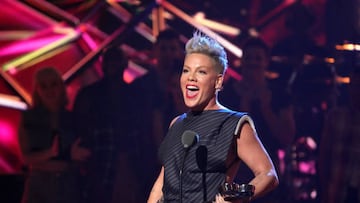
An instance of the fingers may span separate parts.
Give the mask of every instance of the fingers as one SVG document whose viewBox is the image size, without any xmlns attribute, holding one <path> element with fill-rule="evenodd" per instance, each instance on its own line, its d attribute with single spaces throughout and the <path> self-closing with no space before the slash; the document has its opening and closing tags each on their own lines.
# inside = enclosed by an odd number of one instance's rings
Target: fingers
<svg viewBox="0 0 360 203">
<path fill-rule="evenodd" d="M 91 155 L 91 151 L 85 148 L 80 149 L 81 151 L 82 157 L 87 158 Z"/>
<path fill-rule="evenodd" d="M 74 145 L 79 145 L 81 142 L 81 138 L 79 137 L 75 140 Z"/>
<path fill-rule="evenodd" d="M 90 151 L 84 148 L 80 148 L 78 149 L 77 149 L 74 155 L 74 160 L 80 161 L 84 161 L 88 159 L 90 157 L 91 153 Z"/>
<path fill-rule="evenodd" d="M 59 152 L 59 137 L 57 134 L 53 139 L 52 145 L 50 149 L 51 155 L 53 157 L 54 157 L 58 156 Z"/>
<path fill-rule="evenodd" d="M 220 194 L 217 194 L 215 198 L 215 203 L 224 203 L 225 202 L 223 198 Z"/>
<path fill-rule="evenodd" d="M 232 203 L 228 201 L 225 201 L 223 197 L 221 196 L 223 195 L 217 194 L 215 198 L 215 201 L 212 203 Z"/>
<path fill-rule="evenodd" d="M 88 159 L 90 157 L 91 153 L 91 151 L 86 148 L 80 146 L 81 138 L 77 138 L 72 145 L 71 150 L 71 156 L 72 160 L 80 161 L 84 161 Z"/>
</svg>

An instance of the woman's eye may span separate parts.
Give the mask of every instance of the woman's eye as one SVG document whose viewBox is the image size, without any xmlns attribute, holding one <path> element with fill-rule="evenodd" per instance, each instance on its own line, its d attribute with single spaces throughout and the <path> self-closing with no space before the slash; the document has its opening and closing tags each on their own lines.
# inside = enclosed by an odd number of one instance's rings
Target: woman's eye
<svg viewBox="0 0 360 203">
<path fill-rule="evenodd" d="M 51 87 L 55 87 L 59 86 L 59 83 L 57 82 L 53 82 L 52 84 L 51 82 Z"/>
</svg>

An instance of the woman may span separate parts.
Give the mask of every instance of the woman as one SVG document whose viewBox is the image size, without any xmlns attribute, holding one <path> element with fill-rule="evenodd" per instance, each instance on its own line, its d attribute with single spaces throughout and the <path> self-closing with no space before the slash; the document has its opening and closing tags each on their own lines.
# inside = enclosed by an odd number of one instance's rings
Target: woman
<svg viewBox="0 0 360 203">
<path fill-rule="evenodd" d="M 219 104 L 217 96 L 222 87 L 227 64 L 227 57 L 224 48 L 216 41 L 196 31 L 193 37 L 186 44 L 186 54 L 182 73 L 180 79 L 180 84 L 185 104 L 191 110 L 173 119 L 167 134 L 160 147 L 159 154 L 162 165 L 161 171 L 153 186 L 152 190 L 148 199 L 148 203 L 165 202 L 180 202 L 193 203 L 214 201 L 218 202 L 224 202 L 223 196 L 219 195 L 219 187 L 227 183 L 232 183 L 234 177 L 241 162 L 245 163 L 254 173 L 254 178 L 248 183 L 256 188 L 251 198 L 257 198 L 274 189 L 278 184 L 278 178 L 272 162 L 256 134 L 255 128 L 252 119 L 244 113 L 233 111 Z M 187 145 L 187 130 L 196 133 L 199 137 L 198 141 Z"/>
<path fill-rule="evenodd" d="M 22 203 L 39 203 L 60 202 L 75 203 L 79 201 L 79 195 L 77 177 L 78 169 L 72 160 L 84 160 L 89 154 L 89 152 L 79 147 L 79 140 L 76 140 L 72 130 L 72 124 L 70 112 L 65 109 L 68 100 L 67 99 L 66 89 L 60 74 L 53 67 L 46 67 L 36 72 L 35 77 L 33 100 L 33 106 L 22 114 L 22 118 L 19 129 L 19 140 L 24 162 L 29 168 L 29 172 L 26 183 Z"/>
<path fill-rule="evenodd" d="M 347 103 L 334 107 L 328 111 L 325 117 L 323 130 L 319 150 L 318 166 L 320 186 L 321 191 L 320 195 L 322 203 L 345 203 L 360 202 L 360 176 L 359 172 L 360 168 L 360 136 L 360 97 L 359 93 L 360 89 L 360 68 L 355 66 L 349 74 L 350 83 L 348 84 L 346 89 L 348 96 Z"/>
<path fill-rule="evenodd" d="M 241 64 L 241 70 L 242 80 L 236 80 L 232 78 L 225 83 L 224 91 L 220 92 L 220 102 L 224 105 L 234 110 L 240 110 L 248 113 L 256 124 L 256 129 L 260 138 L 276 168 L 281 182 L 276 191 L 275 191 L 263 198 L 257 200 L 257 202 L 278 202 L 284 199 L 284 193 L 287 189 L 285 182 L 281 180 L 287 178 L 284 170 L 281 166 L 285 160 L 279 158 L 279 152 L 288 152 L 292 145 L 295 136 L 296 130 L 293 101 L 292 96 L 286 89 L 286 85 L 287 79 L 283 78 L 270 78 L 269 73 L 271 56 L 269 47 L 261 38 L 251 37 L 245 41 L 242 47 L 243 53 Z M 242 175 L 235 180 L 240 181 L 250 181 L 253 175 L 246 167 L 240 167 L 238 174 Z"/>
</svg>

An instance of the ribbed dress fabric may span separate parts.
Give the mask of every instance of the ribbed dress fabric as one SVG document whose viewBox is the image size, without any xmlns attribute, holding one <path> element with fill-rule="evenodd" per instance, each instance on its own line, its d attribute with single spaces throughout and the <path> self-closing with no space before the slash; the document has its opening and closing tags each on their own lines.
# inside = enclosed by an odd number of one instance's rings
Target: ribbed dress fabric
<svg viewBox="0 0 360 203">
<path fill-rule="evenodd" d="M 179 172 L 182 165 L 185 152 L 181 139 L 183 133 L 187 130 L 191 130 L 195 132 L 199 135 L 199 141 L 194 145 L 189 148 L 184 163 L 184 168 L 182 176 L 182 187 L 183 193 L 182 195 L 183 203 L 200 203 L 214 200 L 215 195 L 219 193 L 218 189 L 221 184 L 225 182 L 226 171 L 230 167 L 228 158 L 228 154 L 235 139 L 234 133 L 240 118 L 246 114 L 229 110 L 209 110 L 200 112 L 191 112 L 182 114 L 170 128 L 159 149 L 159 157 L 165 169 L 163 191 L 164 203 L 180 203 L 180 177 Z M 200 146 L 206 147 L 207 153 L 207 157 L 199 157 L 196 152 Z M 200 170 L 198 163 L 205 160 L 206 162 L 206 173 Z M 204 202 L 204 188 L 205 188 L 206 199 Z M 236 162 L 236 156 L 234 160 L 229 162 Z"/>
</svg>

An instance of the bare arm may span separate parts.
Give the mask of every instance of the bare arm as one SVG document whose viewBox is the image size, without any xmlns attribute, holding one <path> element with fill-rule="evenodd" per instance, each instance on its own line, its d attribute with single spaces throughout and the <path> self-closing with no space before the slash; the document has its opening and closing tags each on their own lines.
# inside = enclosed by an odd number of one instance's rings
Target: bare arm
<svg viewBox="0 0 360 203">
<path fill-rule="evenodd" d="M 154 125 L 153 129 L 153 133 L 152 134 L 154 135 L 153 140 L 154 138 L 157 147 L 159 146 L 162 140 L 163 136 L 165 133 L 163 129 L 164 129 L 162 121 L 163 121 L 163 115 L 160 110 L 156 109 L 152 111 L 153 120 L 152 118 L 153 125 L 152 123 L 153 127 Z"/>
<path fill-rule="evenodd" d="M 164 178 L 164 167 L 162 167 L 159 175 L 153 186 L 148 199 L 147 202 L 148 203 L 156 203 L 161 199 L 163 195 L 162 190 Z"/>
<path fill-rule="evenodd" d="M 58 139 L 55 138 L 51 148 L 37 152 L 31 152 L 28 145 L 29 139 L 25 129 L 24 128 L 22 123 L 21 122 L 19 129 L 19 134 L 18 132 L 19 138 L 19 142 L 23 158 L 23 161 L 27 164 L 35 164 L 47 161 L 54 157 L 58 155 Z"/>
<path fill-rule="evenodd" d="M 277 113 L 273 112 L 273 111 L 270 105 L 262 105 L 261 110 L 262 108 L 263 115 L 272 133 L 279 142 L 280 143 L 284 146 L 289 146 L 292 142 L 295 136 L 295 122 L 293 110 L 293 106 L 288 106 L 283 108 Z"/>
<path fill-rule="evenodd" d="M 260 102 L 260 109 L 261 113 L 267 124 L 271 132 L 277 140 L 283 146 L 289 146 L 293 141 L 295 136 L 296 130 L 295 120 L 294 115 L 293 105 L 290 104 L 281 108 L 278 112 L 274 111 L 271 103 L 273 99 L 273 95 L 270 89 L 265 86 L 255 87 L 246 83 L 242 83 L 238 88 L 238 94 L 242 96 L 240 103 L 240 108 L 242 111 L 251 112 L 251 103 L 257 100 Z"/>
<path fill-rule="evenodd" d="M 22 123 L 20 123 L 19 131 L 18 133 L 19 139 L 19 143 L 22 155 L 22 158 L 25 164 L 31 166 L 31 168 L 36 169 L 40 169 L 48 171 L 60 171 L 64 170 L 69 166 L 66 162 L 58 160 L 54 160 L 50 159 L 57 156 L 59 152 L 58 143 L 59 141 L 57 137 L 55 137 L 51 147 L 37 152 L 32 152 L 28 146 L 29 138 L 24 127 Z"/>
<path fill-rule="evenodd" d="M 249 183 L 255 186 L 255 192 L 253 198 L 256 198 L 264 195 L 274 189 L 279 184 L 277 174 L 272 162 L 257 135 L 254 128 L 251 127 L 249 123 L 245 123 L 241 129 L 239 138 L 237 140 L 237 152 L 238 156 L 253 172 L 255 176 Z"/>
<path fill-rule="evenodd" d="M 148 203 L 156 203 L 160 202 L 163 196 L 162 190 L 164 179 L 164 167 L 162 167 L 159 175 L 153 186 L 148 199 L 147 202 Z M 171 122 L 169 126 L 172 126 L 179 117 L 180 116 L 176 116 Z"/>
<path fill-rule="evenodd" d="M 342 135 L 339 127 L 339 120 L 345 121 L 344 115 L 335 108 L 327 113 L 325 118 L 324 123 L 322 134 L 319 147 L 318 162 L 318 171 L 322 171 L 319 174 L 319 181 L 320 187 L 323 192 L 321 198 L 321 202 L 326 203 L 331 203 L 336 202 L 339 198 L 339 192 L 337 192 L 339 185 L 341 185 L 343 174 L 341 171 L 343 171 L 341 167 L 333 167 L 340 164 L 338 164 L 339 157 L 343 155 L 338 150 L 334 150 L 334 146 L 338 145 L 339 140 L 336 135 Z"/>
</svg>

